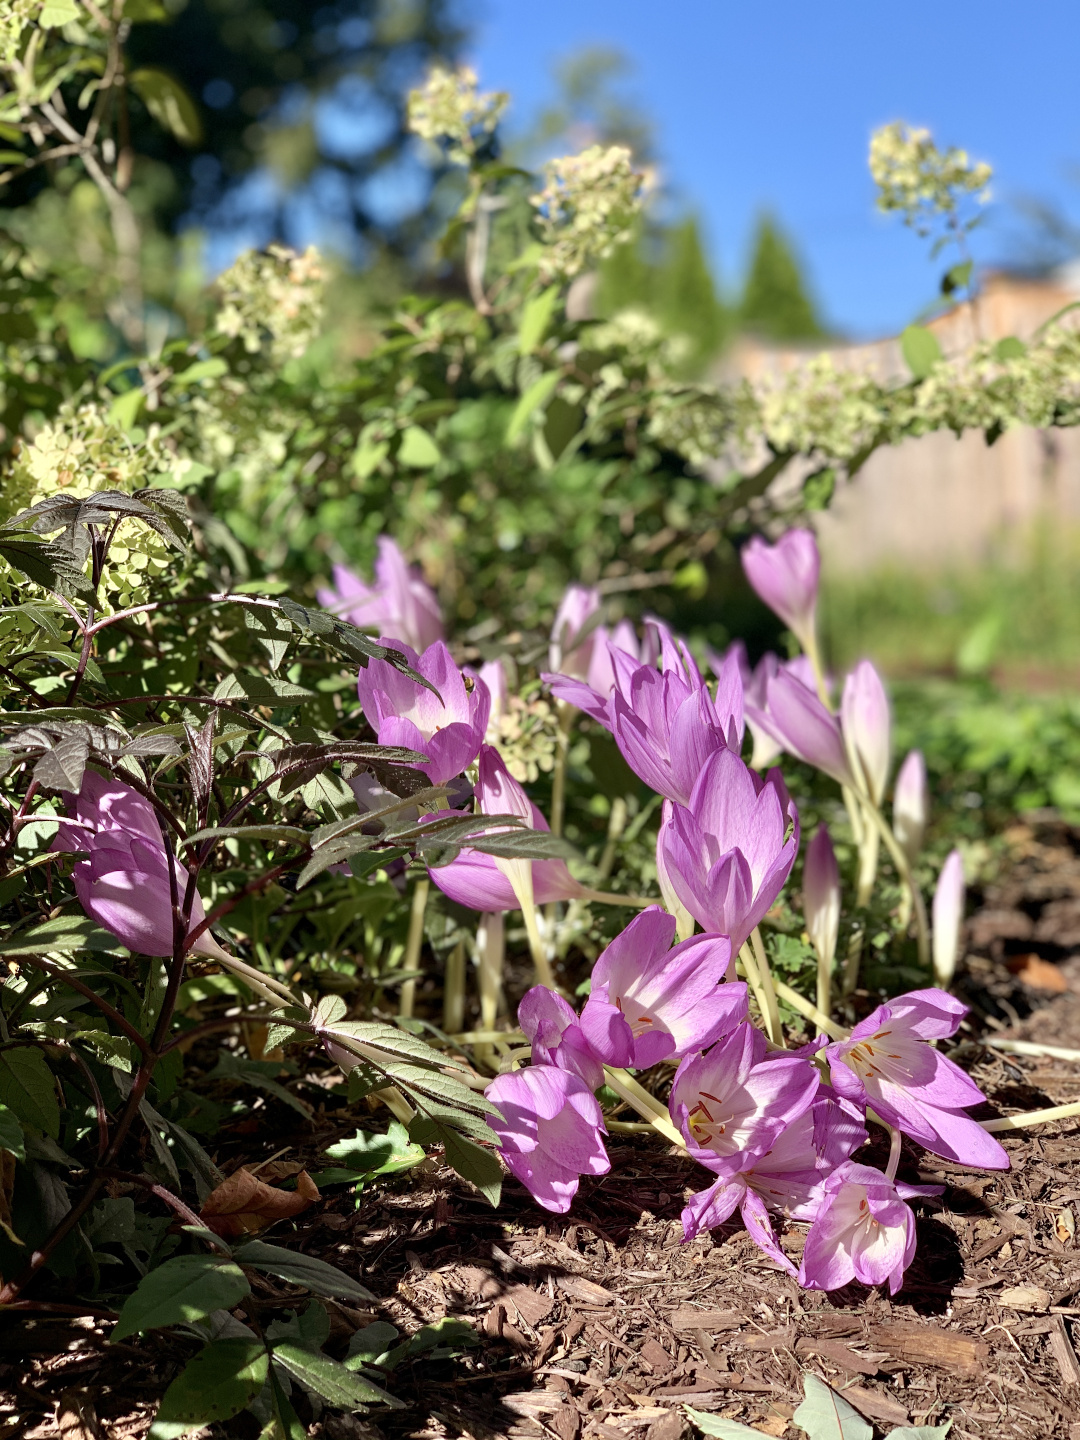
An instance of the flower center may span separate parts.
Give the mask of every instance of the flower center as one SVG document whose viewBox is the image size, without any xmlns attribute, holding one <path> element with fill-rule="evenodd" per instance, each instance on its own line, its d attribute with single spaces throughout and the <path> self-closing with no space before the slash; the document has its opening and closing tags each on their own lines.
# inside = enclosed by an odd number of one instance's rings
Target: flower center
<svg viewBox="0 0 1080 1440">
<path fill-rule="evenodd" d="M 636 1017 L 625 1009 L 623 998 L 616 995 L 615 1002 L 617 1008 L 629 1025 L 635 1039 L 639 1038 L 655 1024 L 655 1020 L 644 1012 L 639 1012 Z M 632 1006 L 634 1002 L 629 1002 Z"/>
<path fill-rule="evenodd" d="M 719 1148 L 718 1142 L 725 1133 L 733 1118 L 730 1114 L 722 1117 L 719 1112 L 714 1115 L 705 1101 L 711 1101 L 715 1107 L 724 1106 L 724 1101 L 708 1092 L 699 1092 L 699 1100 L 688 1114 L 689 1126 L 694 1139 L 715 1149 Z"/>
</svg>

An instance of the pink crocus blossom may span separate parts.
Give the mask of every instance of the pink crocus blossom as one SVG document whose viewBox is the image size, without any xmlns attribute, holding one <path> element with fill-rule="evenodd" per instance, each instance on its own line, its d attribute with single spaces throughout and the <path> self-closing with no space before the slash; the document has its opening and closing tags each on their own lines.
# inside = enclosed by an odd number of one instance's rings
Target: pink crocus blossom
<svg viewBox="0 0 1080 1440">
<path fill-rule="evenodd" d="M 827 1177 L 868 1139 L 861 1111 L 826 1085 L 820 1085 L 812 1104 L 782 1132 L 770 1150 L 747 1168 L 733 1174 L 726 1171 L 707 1189 L 691 1197 L 682 1213 L 685 1240 L 725 1222 L 738 1206 L 749 1234 L 762 1251 L 793 1276 L 796 1270 L 776 1241 L 770 1215 L 804 1221 L 815 1219 L 822 1205 Z"/>
<path fill-rule="evenodd" d="M 845 679 L 840 711 L 841 726 L 851 766 L 876 805 L 880 805 L 887 784 L 891 754 L 891 719 L 888 699 L 880 676 L 869 660 L 862 660 Z"/>
<path fill-rule="evenodd" d="M 870 1107 L 881 1119 L 932 1152 L 959 1164 L 988 1169 L 1008 1169 L 1009 1157 L 997 1140 L 964 1112 L 967 1108 L 984 1103 L 985 1097 L 967 1074 L 927 1042 L 953 1036 L 968 1008 L 943 990 L 933 988 L 908 992 L 877 1008 L 853 1029 L 848 1039 L 830 1044 L 825 1052 L 830 1062 L 832 1084 L 842 1096 Z"/>
<path fill-rule="evenodd" d="M 536 985 L 526 993 L 518 1006 L 518 1024 L 531 1043 L 533 1065 L 552 1065 L 578 1075 L 593 1092 L 603 1083 L 603 1064 L 593 1051 L 581 1027 L 578 1015 L 565 999 L 545 986 Z"/>
<path fill-rule="evenodd" d="M 929 812 L 929 791 L 924 757 L 919 750 L 912 750 L 907 755 L 898 772 L 894 789 L 893 808 L 893 827 L 894 833 L 910 864 L 914 864 L 919 856 L 928 822 Z"/>
<path fill-rule="evenodd" d="M 707 757 L 724 746 L 740 747 L 743 733 L 742 688 L 731 676 L 719 703 L 713 701 L 696 663 L 683 642 L 676 640 L 662 623 L 652 620 L 648 626 L 659 640 L 660 668 L 611 643 L 606 647 L 613 674 L 613 687 L 607 695 L 581 682 L 548 673 L 544 677 L 557 698 L 576 705 L 611 731 L 627 763 L 648 786 L 665 796 L 684 805 Z"/>
<path fill-rule="evenodd" d="M 803 875 L 803 911 L 807 931 L 816 952 L 825 966 L 831 966 L 836 951 L 841 905 L 839 869 L 827 826 L 820 824 L 807 850 Z"/>
<path fill-rule="evenodd" d="M 587 681 L 592 652 L 597 642 L 604 643 L 606 632 L 601 636 L 596 620 L 601 604 L 599 591 L 592 587 L 573 584 L 566 589 L 555 616 L 549 646 L 549 662 L 552 671 Z"/>
<path fill-rule="evenodd" d="M 76 893 L 85 913 L 133 952 L 158 958 L 174 954 L 173 906 L 170 867 L 175 880 L 177 903 L 183 906 L 190 874 L 166 849 L 160 823 L 153 806 L 123 781 L 86 768 L 78 794 L 64 794 L 68 819 L 60 824 L 50 849 L 57 852 L 88 852 L 88 856 L 75 864 L 72 875 Z M 191 954 L 219 957 L 223 952 L 207 929 L 191 944 Z M 189 930 L 199 927 L 205 916 L 200 896 L 195 892 L 189 919 Z"/>
<path fill-rule="evenodd" d="M 758 535 L 743 547 L 740 558 L 747 578 L 759 597 L 779 616 L 795 635 L 804 650 L 811 651 L 815 643 L 815 618 L 819 584 L 820 560 L 815 537 L 809 529 L 797 528 L 788 531 L 772 546 Z"/>
<path fill-rule="evenodd" d="M 498 1137 L 502 1156 L 510 1172 L 526 1187 L 541 1206 L 558 1214 L 567 1212 L 578 1189 L 580 1175 L 605 1175 L 611 1167 L 601 1137 L 606 1133 L 599 1104 L 581 1077 L 555 1066 L 540 1065 L 496 1076 L 484 1093 L 502 1114 L 488 1121 Z"/>
<path fill-rule="evenodd" d="M 658 836 L 657 848 L 668 884 L 705 931 L 729 935 L 733 957 L 775 901 L 790 874 L 799 846 L 799 817 L 778 770 L 772 770 L 765 780 L 748 768 L 734 751 L 725 748 L 707 758 L 686 806 L 676 805 L 667 811 Z"/>
<path fill-rule="evenodd" d="M 819 1084 L 819 1073 L 806 1057 L 780 1052 L 766 1058 L 766 1039 L 760 1030 L 745 1021 L 708 1051 L 684 1059 L 675 1076 L 668 1101 L 672 1119 L 685 1138 L 690 1154 L 706 1167 L 726 1176 L 746 1169 L 775 1145 L 781 1133 L 811 1106 Z"/>
<path fill-rule="evenodd" d="M 747 719 L 755 729 L 764 731 L 785 751 L 813 765 L 842 784 L 856 789 L 856 779 L 850 763 L 840 722 L 823 704 L 812 684 L 805 683 L 791 667 L 779 665 L 773 673 L 765 672 L 762 684 L 763 698 L 755 702 L 748 698 L 746 708 Z"/>
<path fill-rule="evenodd" d="M 531 863 L 526 861 L 500 861 L 495 857 L 464 846 L 455 859 L 430 871 L 431 880 L 452 900 L 469 908 L 485 912 L 497 912 L 518 909 L 521 903 L 511 878 L 510 866 Z M 545 831 L 549 829 L 547 821 L 506 767 L 497 750 L 486 743 L 480 749 L 475 799 L 482 814 L 517 816 L 531 829 Z M 531 861 L 534 902 L 539 904 L 576 898 L 584 889 L 571 877 L 563 859 Z M 430 818 L 440 818 L 454 812 L 444 811 Z"/>
<path fill-rule="evenodd" d="M 372 630 L 391 638 L 387 643 L 397 646 L 404 644 L 420 652 L 445 636 L 438 600 L 434 592 L 408 564 L 396 543 L 387 536 L 379 536 L 373 582 L 370 586 L 345 566 L 334 564 L 332 588 L 321 588 L 316 592 L 320 605 L 344 617 L 359 628 Z"/>
<path fill-rule="evenodd" d="M 914 1187 L 894 1182 L 878 1170 L 849 1160 L 835 1169 L 825 1182 L 825 1195 L 818 1214 L 807 1233 L 798 1280 L 807 1289 L 835 1290 L 855 1280 L 869 1286 L 888 1283 L 890 1295 L 899 1291 L 905 1271 L 914 1256 L 916 1242 L 914 1216 L 904 1198 L 931 1193 L 940 1193 L 940 1187 Z"/>
<path fill-rule="evenodd" d="M 645 1069 L 666 1059 L 678 1059 L 709 1046 L 740 1024 L 747 1015 L 747 990 L 742 982 L 723 983 L 731 958 L 730 941 L 723 935 L 701 935 L 671 947 L 676 928 L 676 920 L 655 905 L 636 916 L 602 953 L 593 968 L 591 992 L 581 1014 L 580 1027 L 593 1052 L 609 1065 Z"/>
<path fill-rule="evenodd" d="M 948 986 L 953 979 L 959 952 L 965 900 L 965 884 L 962 854 L 954 848 L 949 854 L 941 870 L 932 903 L 933 933 L 933 967 L 935 980 L 942 986 Z"/>
<path fill-rule="evenodd" d="M 432 684 L 437 694 L 405 676 L 384 660 L 372 659 L 358 673 L 358 695 L 366 717 L 377 734 L 379 744 L 404 747 L 426 755 L 428 759 L 417 767 L 425 772 L 433 785 L 440 785 L 461 773 L 477 756 L 487 728 L 491 701 L 486 684 L 476 676 L 458 669 L 443 641 L 436 641 L 419 655 L 410 647 L 388 637 L 379 642 L 402 651 L 413 669 Z"/>
</svg>

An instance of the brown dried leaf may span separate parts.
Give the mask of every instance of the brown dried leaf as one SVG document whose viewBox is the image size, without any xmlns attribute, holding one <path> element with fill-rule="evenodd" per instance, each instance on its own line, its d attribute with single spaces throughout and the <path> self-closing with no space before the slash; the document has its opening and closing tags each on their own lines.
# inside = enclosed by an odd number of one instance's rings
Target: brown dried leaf
<svg viewBox="0 0 1080 1440">
<path fill-rule="evenodd" d="M 1068 981 L 1058 966 L 1041 958 L 1036 954 L 1030 953 L 1010 958 L 1007 962 L 1007 967 L 1023 984 L 1032 988 L 1048 992 L 1063 993 L 1068 990 Z"/>
<path fill-rule="evenodd" d="M 242 1166 L 208 1195 L 199 1215 L 215 1233 L 228 1237 L 257 1232 L 279 1220 L 299 1214 L 320 1198 L 320 1192 L 305 1170 L 299 1172 L 296 1191 L 284 1191 L 265 1183 Z"/>
</svg>

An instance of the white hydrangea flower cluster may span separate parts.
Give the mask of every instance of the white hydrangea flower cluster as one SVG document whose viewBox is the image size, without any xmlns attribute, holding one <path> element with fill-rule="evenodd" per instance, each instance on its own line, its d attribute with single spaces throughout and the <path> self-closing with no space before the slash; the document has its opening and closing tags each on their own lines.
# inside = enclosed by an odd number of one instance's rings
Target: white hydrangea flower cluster
<svg viewBox="0 0 1080 1440">
<path fill-rule="evenodd" d="M 157 484 L 176 467 L 176 457 L 162 443 L 154 428 L 139 442 L 110 420 L 102 407 L 89 403 L 76 408 L 68 407 L 39 431 L 31 444 L 21 446 L 5 484 L 5 509 L 10 515 L 60 492 L 80 498 L 105 490 L 129 492 Z M 152 581 L 167 570 L 171 562 L 169 548 L 153 529 L 136 520 L 124 519 L 112 544 L 101 598 L 104 612 L 146 602 Z M 16 501 L 8 512 L 9 494 Z"/>
<path fill-rule="evenodd" d="M 894 122 L 876 129 L 871 138 L 869 160 L 871 174 L 878 188 L 878 208 L 886 212 L 901 212 L 906 223 L 922 235 L 928 234 L 937 218 L 956 215 L 963 198 L 970 197 L 980 204 L 988 201 L 992 167 L 984 162 L 972 162 L 966 151 L 958 148 L 939 151 L 928 128 L 911 128 L 902 122 Z"/>
<path fill-rule="evenodd" d="M 594 145 L 574 156 L 557 157 L 545 165 L 545 187 L 530 199 L 536 211 L 544 247 L 540 265 L 540 279 L 572 278 L 592 262 L 608 257 L 618 245 L 631 239 L 647 193 L 649 176 L 633 168 L 631 152 L 627 147 Z"/>
<path fill-rule="evenodd" d="M 320 330 L 324 312 L 325 268 L 319 252 L 312 245 L 302 255 L 280 244 L 272 244 L 264 251 L 246 251 L 216 282 L 221 304 L 214 321 L 214 330 L 231 338 L 241 340 L 247 353 L 256 354 L 266 346 L 273 361 L 279 364 L 302 355 Z"/>
<path fill-rule="evenodd" d="M 445 141 L 447 157 L 454 163 L 468 167 L 483 140 L 495 130 L 509 101 L 507 92 L 479 92 L 476 72 L 466 64 L 453 70 L 441 65 L 434 65 L 424 84 L 408 93 L 407 120 L 409 129 L 420 138 L 433 142 Z"/>
</svg>

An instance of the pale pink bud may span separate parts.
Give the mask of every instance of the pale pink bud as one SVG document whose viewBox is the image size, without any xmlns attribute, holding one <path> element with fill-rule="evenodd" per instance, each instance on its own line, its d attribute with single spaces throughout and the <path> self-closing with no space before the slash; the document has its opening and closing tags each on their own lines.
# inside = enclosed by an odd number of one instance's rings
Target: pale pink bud
<svg viewBox="0 0 1080 1440">
<path fill-rule="evenodd" d="M 808 848 L 804 867 L 803 886 L 803 908 L 807 931 L 812 944 L 823 962 L 830 966 L 836 953 L 841 903 L 839 869 L 827 827 L 821 824 L 817 830 Z"/>
<path fill-rule="evenodd" d="M 811 651 L 815 644 L 815 618 L 819 581 L 820 559 L 814 535 L 807 529 L 793 529 L 786 532 L 774 546 L 757 535 L 741 551 L 741 560 L 748 580 L 758 595 L 792 630 L 804 650 Z"/>
<path fill-rule="evenodd" d="M 848 676 L 845 682 L 841 706 L 841 723 L 851 765 L 876 805 L 881 803 L 888 777 L 891 748 L 891 720 L 888 700 L 879 674 L 869 661 L 863 659 Z"/>
<path fill-rule="evenodd" d="M 894 790 L 893 813 L 893 830 L 910 863 L 914 864 L 920 852 L 928 822 L 929 808 L 929 792 L 924 757 L 919 750 L 911 750 L 899 770 Z"/>
<path fill-rule="evenodd" d="M 947 857 L 939 877 L 932 904 L 933 930 L 933 964 L 935 983 L 947 988 L 954 975 L 959 952 L 960 932 L 964 912 L 965 894 L 963 863 L 959 850 L 953 849 Z"/>
</svg>

